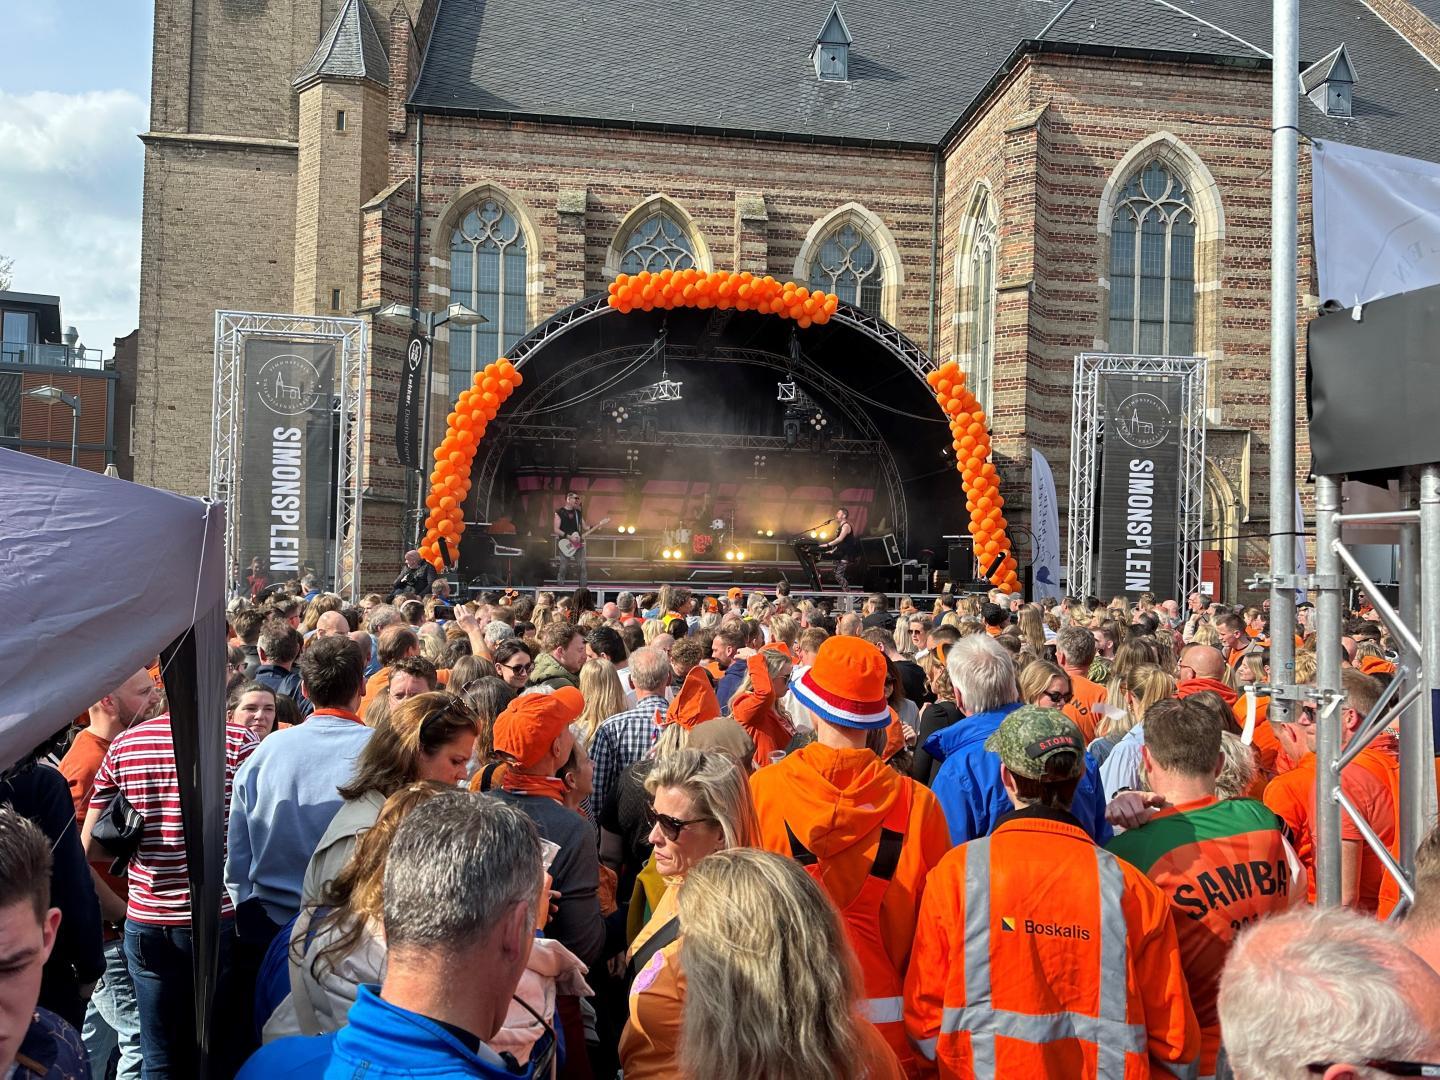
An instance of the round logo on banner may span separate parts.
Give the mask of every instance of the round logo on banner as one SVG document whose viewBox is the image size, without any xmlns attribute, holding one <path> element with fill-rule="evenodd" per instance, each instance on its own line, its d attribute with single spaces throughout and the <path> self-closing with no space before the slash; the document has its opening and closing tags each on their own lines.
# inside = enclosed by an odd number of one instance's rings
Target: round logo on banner
<svg viewBox="0 0 1440 1080">
<path fill-rule="evenodd" d="M 317 404 L 320 394 L 320 377 L 316 369 L 305 357 L 294 354 L 281 354 L 268 359 L 261 367 L 257 376 L 259 397 L 262 403 L 273 412 L 280 415 L 298 415 L 309 411 Z"/>
<path fill-rule="evenodd" d="M 1126 444 L 1137 449 L 1152 449 L 1165 441 L 1174 419 L 1167 405 L 1156 395 L 1146 392 L 1140 392 L 1131 395 L 1120 402 L 1111 421 L 1115 433 Z"/>
</svg>

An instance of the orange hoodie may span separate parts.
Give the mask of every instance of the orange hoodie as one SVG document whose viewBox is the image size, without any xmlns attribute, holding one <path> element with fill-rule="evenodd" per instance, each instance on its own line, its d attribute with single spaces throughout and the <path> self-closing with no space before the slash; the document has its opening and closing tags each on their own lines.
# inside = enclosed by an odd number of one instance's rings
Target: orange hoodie
<svg viewBox="0 0 1440 1080">
<path fill-rule="evenodd" d="M 750 780 L 761 828 L 761 847 L 783 855 L 792 855 L 786 824 L 800 842 L 824 864 L 820 880 L 833 900 L 843 909 L 855 899 L 874 863 L 882 823 L 906 786 L 910 787 L 910 811 L 900 858 L 881 906 L 880 933 L 888 956 L 902 977 L 906 967 L 926 877 L 950 849 L 949 833 L 943 811 L 931 791 L 889 768 L 869 749 L 838 749 L 812 742 L 775 764 L 758 770 Z"/>
</svg>

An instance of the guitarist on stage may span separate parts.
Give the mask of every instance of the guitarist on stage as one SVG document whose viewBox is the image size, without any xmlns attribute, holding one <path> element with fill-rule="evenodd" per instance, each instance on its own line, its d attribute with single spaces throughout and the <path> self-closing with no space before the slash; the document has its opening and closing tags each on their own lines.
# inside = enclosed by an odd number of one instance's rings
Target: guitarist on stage
<svg viewBox="0 0 1440 1080">
<path fill-rule="evenodd" d="M 577 584 L 582 587 L 587 585 L 588 572 L 584 542 L 585 527 L 580 494 L 571 491 L 566 497 L 564 506 L 554 512 L 553 535 L 558 545 L 561 540 L 578 546 L 573 554 L 568 556 L 557 545 L 557 583 L 564 583 L 573 565 L 578 571 Z"/>
</svg>

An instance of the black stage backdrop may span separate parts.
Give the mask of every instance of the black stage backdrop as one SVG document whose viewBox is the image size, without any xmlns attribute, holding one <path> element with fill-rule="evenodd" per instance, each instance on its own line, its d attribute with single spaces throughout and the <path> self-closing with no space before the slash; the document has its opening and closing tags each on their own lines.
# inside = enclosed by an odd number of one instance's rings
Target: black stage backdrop
<svg viewBox="0 0 1440 1080">
<path fill-rule="evenodd" d="M 1096 567 L 1097 595 L 1106 599 L 1122 595 L 1134 597 L 1147 591 L 1161 597 L 1175 596 L 1178 562 L 1180 433 L 1182 378 L 1102 373 L 1099 377 L 1100 400 L 1105 420 L 1099 503 L 1099 541 Z"/>
<path fill-rule="evenodd" d="M 336 349 L 332 343 L 251 336 L 245 340 L 240 469 L 232 502 L 238 517 L 239 556 L 243 567 L 256 555 L 271 576 L 299 574 L 308 569 L 323 572 L 327 562 L 328 537 L 333 500 L 332 396 L 334 392 Z"/>
</svg>

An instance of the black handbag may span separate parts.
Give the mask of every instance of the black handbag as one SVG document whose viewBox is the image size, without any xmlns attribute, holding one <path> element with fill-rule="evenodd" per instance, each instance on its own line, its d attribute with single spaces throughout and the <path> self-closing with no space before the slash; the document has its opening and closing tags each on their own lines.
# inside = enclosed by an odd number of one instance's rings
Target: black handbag
<svg viewBox="0 0 1440 1080">
<path fill-rule="evenodd" d="M 142 841 L 145 823 L 143 816 L 136 810 L 123 793 L 117 792 L 96 823 L 92 831 L 92 839 L 114 857 L 109 873 L 118 876 L 123 874 Z"/>
</svg>

